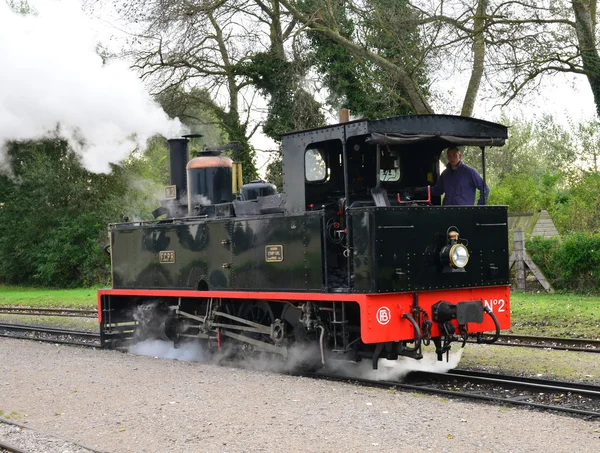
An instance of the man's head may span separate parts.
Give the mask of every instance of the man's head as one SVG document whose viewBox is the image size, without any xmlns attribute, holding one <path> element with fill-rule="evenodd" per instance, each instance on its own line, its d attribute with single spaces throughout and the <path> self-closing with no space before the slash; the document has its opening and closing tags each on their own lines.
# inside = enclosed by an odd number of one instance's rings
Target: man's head
<svg viewBox="0 0 600 453">
<path fill-rule="evenodd" d="M 453 169 L 457 167 L 460 162 L 462 158 L 462 154 L 458 148 L 456 147 L 451 147 L 447 149 L 447 156 L 448 162 Z"/>
</svg>

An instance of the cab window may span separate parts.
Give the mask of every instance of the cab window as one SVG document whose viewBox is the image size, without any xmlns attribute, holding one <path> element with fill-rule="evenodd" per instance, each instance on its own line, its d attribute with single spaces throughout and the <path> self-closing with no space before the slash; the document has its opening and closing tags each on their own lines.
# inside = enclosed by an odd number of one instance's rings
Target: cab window
<svg viewBox="0 0 600 453">
<path fill-rule="evenodd" d="M 385 182 L 396 182 L 400 181 L 401 177 L 401 171 L 400 158 L 399 154 L 396 150 L 382 149 L 380 159 L 380 181 Z"/>
<path fill-rule="evenodd" d="M 305 155 L 305 178 L 307 182 L 324 182 L 327 177 L 327 166 L 324 158 L 322 152 L 318 149 L 307 149 Z"/>
</svg>

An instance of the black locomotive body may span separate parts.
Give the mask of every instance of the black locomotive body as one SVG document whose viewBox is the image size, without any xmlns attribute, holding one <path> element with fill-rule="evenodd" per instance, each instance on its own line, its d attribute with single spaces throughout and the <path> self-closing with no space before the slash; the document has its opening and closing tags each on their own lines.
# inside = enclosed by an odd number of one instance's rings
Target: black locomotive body
<svg viewBox="0 0 600 453">
<path fill-rule="evenodd" d="M 160 220 L 114 224 L 109 227 L 113 288 L 99 291 L 99 309 L 103 346 L 118 347 L 144 337 L 164 338 L 172 341 L 197 340 L 210 349 L 267 353 L 289 358 L 295 345 L 312 354 L 308 361 L 322 364 L 331 359 L 372 360 L 375 368 L 379 358 L 422 357 L 421 344 L 434 342 L 439 360 L 449 349 L 452 341 L 474 335 L 484 342 L 481 332 L 494 331 L 510 328 L 507 211 L 505 206 L 442 206 L 440 197 L 433 197 L 428 187 L 438 181 L 440 153 L 450 145 L 481 146 L 483 158 L 485 147 L 504 144 L 508 130 L 502 125 L 469 118 L 443 115 L 426 115 L 374 120 L 361 120 L 285 135 L 282 142 L 284 194 L 276 193 L 274 186 L 261 181 L 247 184 L 232 193 L 232 162 L 214 150 L 187 162 L 187 139 L 171 140 L 171 185 L 159 214 L 167 216 Z"/>
</svg>

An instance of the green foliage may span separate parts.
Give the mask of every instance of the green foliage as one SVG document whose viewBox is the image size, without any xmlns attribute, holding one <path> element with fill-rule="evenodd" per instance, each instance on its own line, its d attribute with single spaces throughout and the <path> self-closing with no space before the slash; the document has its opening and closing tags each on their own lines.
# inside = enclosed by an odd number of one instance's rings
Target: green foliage
<svg viewBox="0 0 600 453">
<path fill-rule="evenodd" d="M 31 6 L 28 2 L 27 0 L 8 0 L 7 3 L 10 8 L 15 12 L 22 15 L 26 15 L 30 14 L 34 11 Z"/>
<path fill-rule="evenodd" d="M 38 142 L 30 142 L 18 145 L 14 143 L 8 148 L 16 183 L 4 177 L 2 198 L 4 203 L 0 215 L 0 280 L 11 283 L 22 283 L 26 281 L 38 285 L 82 286 L 88 269 L 83 270 L 76 262 L 93 251 L 86 247 L 87 237 L 97 237 L 98 230 L 86 231 L 82 237 L 81 230 L 89 228 L 87 222 L 79 223 L 84 206 L 92 203 L 86 198 L 98 196 L 89 184 L 88 176 L 79 166 L 74 164 L 77 160 L 75 155 L 67 149 L 66 142 L 59 140 L 46 140 Z M 62 224 L 66 219 L 74 229 L 72 237 L 69 233 L 69 226 Z M 53 271 L 51 262 L 58 266 Z M 62 244 L 57 237 L 63 237 Z"/>
<path fill-rule="evenodd" d="M 512 174 L 506 176 L 499 185 L 492 188 L 489 199 L 489 204 L 502 205 L 508 205 L 510 213 L 517 213 L 532 212 L 542 207 L 540 204 L 540 195 L 539 184 L 536 178 L 530 174 Z"/>
<path fill-rule="evenodd" d="M 388 73 L 367 60 L 352 55 L 344 46 L 333 41 L 317 31 L 307 31 L 310 44 L 311 63 L 322 76 L 322 80 L 329 92 L 328 102 L 336 109 L 344 107 L 369 118 L 377 118 L 414 113 L 405 92 L 400 88 L 395 74 Z M 360 15 L 346 10 L 343 3 L 338 3 L 336 9 L 329 8 L 327 11 L 329 26 L 335 29 L 345 38 L 369 49 L 381 57 L 406 69 L 422 88 L 426 94 L 428 82 L 424 62 L 419 59 L 421 43 L 414 19 L 414 11 L 405 0 L 368 0 Z M 300 8 L 307 13 L 314 14 L 323 4 L 316 0 L 304 0 Z"/>
<path fill-rule="evenodd" d="M 503 114 L 499 120 L 500 123 L 508 125 L 510 136 L 506 143 L 503 147 L 491 147 L 486 150 L 486 163 L 487 177 L 491 185 L 497 185 L 507 176 L 515 174 L 528 174 L 533 175 L 541 181 L 542 175 L 558 175 L 564 172 L 565 168 L 574 160 L 576 154 L 574 138 L 569 131 L 559 124 L 551 116 L 545 116 L 534 121 L 516 117 L 510 117 Z M 473 161 L 479 161 L 480 151 L 469 149 L 464 153 L 465 157 L 474 155 Z"/>
<path fill-rule="evenodd" d="M 306 71 L 306 67 L 300 60 L 288 61 L 279 52 L 271 51 L 254 54 L 248 59 L 236 65 L 236 74 L 248 78 L 261 94 L 270 98 L 267 117 L 263 127 L 263 133 L 274 140 L 279 141 L 282 134 L 294 130 L 306 129 L 325 125 L 325 119 L 320 110 L 321 106 L 312 95 L 302 88 L 300 81 Z"/>
<path fill-rule="evenodd" d="M 280 152 L 277 157 L 268 164 L 266 171 L 266 180 L 271 183 L 276 185 L 278 192 L 283 192 L 283 179 L 282 160 Z"/>
<path fill-rule="evenodd" d="M 557 228 L 561 233 L 576 232 L 585 232 L 600 233 L 600 173 L 585 173 L 582 177 L 577 180 L 572 182 L 571 187 L 560 193 L 555 202 L 549 209 Z"/>
<path fill-rule="evenodd" d="M 578 231 L 598 232 L 600 224 L 599 208 L 597 198 L 600 189 L 597 171 L 592 171 L 596 156 L 597 135 L 600 129 L 593 121 L 574 126 L 569 129 L 559 124 L 551 116 L 545 116 L 535 121 L 504 117 L 500 121 L 510 125 L 510 137 L 505 147 L 486 150 L 487 174 L 491 187 L 490 204 L 507 204 L 510 212 L 532 212 L 538 209 L 548 209 L 560 233 Z M 464 155 L 471 157 L 471 161 L 476 162 L 481 151 L 469 149 Z"/>
<path fill-rule="evenodd" d="M 579 157 L 583 166 L 593 172 L 598 172 L 600 168 L 600 123 L 595 117 L 592 120 L 578 124 L 576 128 L 576 134 L 580 137 L 581 145 Z"/>
<path fill-rule="evenodd" d="M 109 277 L 109 259 L 102 249 L 107 242 L 106 225 L 110 222 L 119 221 L 124 214 L 149 218 L 151 209 L 157 206 L 158 202 L 147 196 L 149 187 L 158 187 L 144 179 L 154 172 L 144 175 L 143 154 L 136 153 L 122 166 L 114 166 L 111 175 L 90 173 L 81 166 L 79 159 L 68 147 L 65 141 L 58 139 L 46 139 L 37 141 L 9 143 L 8 156 L 12 174 L 0 176 L 0 199 L 3 203 L 0 212 L 0 281 L 7 283 L 66 288 L 86 286 L 106 282 Z"/>
<path fill-rule="evenodd" d="M 560 290 L 600 294 L 600 235 L 585 233 L 572 233 L 563 237 L 563 239 L 535 237 L 527 242 L 527 250 L 532 259 L 548 279 L 555 289 Z"/>
</svg>

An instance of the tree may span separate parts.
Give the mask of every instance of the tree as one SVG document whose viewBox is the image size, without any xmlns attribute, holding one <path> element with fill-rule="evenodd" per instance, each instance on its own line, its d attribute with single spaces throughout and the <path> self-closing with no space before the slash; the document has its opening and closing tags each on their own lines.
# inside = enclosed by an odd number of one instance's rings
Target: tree
<svg viewBox="0 0 600 453">
<path fill-rule="evenodd" d="M 110 175 L 91 173 L 83 168 L 78 156 L 69 148 L 67 142 L 57 137 L 35 141 L 12 142 L 7 145 L 8 159 L 12 173 L 0 175 L 0 199 L 2 203 L 0 210 L 0 280 L 7 283 L 59 287 L 87 286 L 105 282 L 109 277 L 108 259 L 103 250 L 108 241 L 106 227 L 109 222 L 119 222 L 126 213 L 131 218 L 147 218 L 159 202 L 147 195 L 159 192 L 160 185 L 147 177 L 153 172 L 146 172 L 147 164 L 136 153 L 121 166 L 114 166 Z"/>
<path fill-rule="evenodd" d="M 550 211 L 557 229 L 562 233 L 578 232 L 595 233 L 600 233 L 600 201 L 597 194 L 600 193 L 600 173 L 596 172 L 586 172 L 576 181 L 572 181 L 570 186 L 564 192 L 561 198 L 556 200 L 555 204 L 551 206 Z"/>
<path fill-rule="evenodd" d="M 305 52 L 316 71 L 322 75 L 322 81 L 329 93 L 328 100 L 330 105 L 337 109 L 345 107 L 358 114 L 370 118 L 378 118 L 415 112 L 403 87 L 398 85 L 396 75 L 392 77 L 369 60 L 357 58 L 347 50 L 345 46 L 318 31 L 310 29 L 306 33 L 308 41 L 305 47 Z M 351 3 L 342 2 L 330 4 L 331 27 L 335 26 L 341 36 L 345 39 L 368 49 L 395 64 L 404 67 L 418 83 L 423 93 L 427 93 L 427 81 L 424 62 L 417 57 L 422 53 L 418 31 L 408 20 L 414 13 L 406 1 L 386 0 L 367 0 L 360 14 L 351 9 Z M 306 0 L 301 6 L 303 13 L 308 14 L 318 9 L 322 2 L 313 0 Z"/>
<path fill-rule="evenodd" d="M 503 147 L 491 147 L 486 150 L 486 157 L 488 176 L 493 184 L 499 183 L 507 176 L 515 173 L 536 175 L 562 173 L 573 163 L 576 153 L 576 139 L 571 132 L 548 115 L 532 120 L 516 117 L 511 117 L 503 114 L 500 119 L 501 123 L 510 126 L 510 138 Z M 473 163 L 481 159 L 479 150 L 467 152 Z M 470 156 L 475 152 L 475 157 Z"/>
<path fill-rule="evenodd" d="M 580 140 L 580 145 L 578 151 L 579 164 L 588 171 L 592 173 L 596 173 L 600 172 L 600 123 L 597 119 L 593 119 L 587 122 L 579 123 L 576 127 L 576 132 Z"/>
<path fill-rule="evenodd" d="M 176 117 L 180 119 L 185 126 L 189 128 L 189 133 L 202 135 L 200 142 L 208 146 L 214 146 L 226 144 L 228 139 L 228 135 L 222 127 L 218 116 L 213 113 L 220 108 L 216 105 L 211 109 L 205 109 L 206 105 L 214 104 L 209 93 L 204 90 L 193 88 L 188 91 L 185 91 L 179 87 L 172 87 L 162 91 L 156 98 L 158 102 L 167 114 L 171 117 Z M 242 159 L 239 155 L 235 155 L 233 160 Z M 194 149 L 190 149 L 192 156 L 194 153 Z M 193 141 L 190 148 L 194 147 L 195 143 Z"/>
<path fill-rule="evenodd" d="M 427 100 L 427 96 L 405 66 L 393 62 L 359 42 L 354 41 L 345 36 L 346 30 L 341 30 L 338 25 L 340 18 L 337 7 L 338 2 L 331 0 L 320 2 L 318 7 L 306 10 L 304 0 L 280 0 L 281 4 L 285 7 L 291 16 L 310 30 L 335 43 L 358 60 L 364 59 L 384 71 L 392 82 L 397 85 L 406 96 L 406 104 L 411 107 L 417 113 L 432 113 L 433 111 Z M 359 14 L 363 5 L 358 5 L 350 0 L 347 7 L 355 13 Z M 384 10 L 379 12 L 385 14 Z"/>
<path fill-rule="evenodd" d="M 249 58 L 259 39 L 259 32 L 249 23 L 241 25 L 234 19 L 237 13 L 238 1 L 230 8 L 226 1 L 194 3 L 184 1 L 164 2 L 155 2 L 151 0 L 139 0 L 124 4 L 120 12 L 125 19 L 142 26 L 143 30 L 132 39 L 132 50 L 126 55 L 133 60 L 133 66 L 150 85 L 154 94 L 163 98 L 177 92 L 188 94 L 190 100 L 207 111 L 210 116 L 216 118 L 230 141 L 240 142 L 240 146 L 232 158 L 243 165 L 245 182 L 257 177 L 254 161 L 254 150 L 249 141 L 259 125 L 252 123 L 251 113 L 253 93 L 248 89 L 249 81 L 238 77 L 236 73 L 236 64 Z"/>
</svg>

